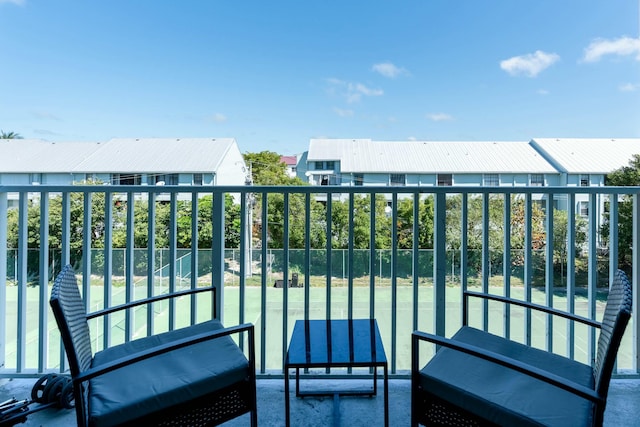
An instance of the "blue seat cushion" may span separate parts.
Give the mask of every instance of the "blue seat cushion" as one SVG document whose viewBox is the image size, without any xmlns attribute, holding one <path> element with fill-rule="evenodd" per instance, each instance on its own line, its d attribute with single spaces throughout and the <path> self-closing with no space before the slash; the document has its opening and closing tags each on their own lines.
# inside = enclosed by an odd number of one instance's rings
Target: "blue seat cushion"
<svg viewBox="0 0 640 427">
<path fill-rule="evenodd" d="M 537 426 L 541 425 L 558 426 L 579 426 L 590 425 L 593 417 L 594 405 L 589 401 L 552 385 L 494 363 L 448 348 L 442 347 L 420 373 L 420 384 L 424 389 L 457 406 L 499 425 Z M 470 327 L 464 326 L 451 339 L 486 349 L 537 367 L 593 389 L 595 384 L 592 367 L 558 355 L 534 348 Z"/>
<path fill-rule="evenodd" d="M 181 404 L 222 389 L 246 378 L 249 374 L 249 362 L 229 335 L 192 345 L 129 365 L 90 380 L 89 403 L 90 425 L 102 427 L 121 424 L 175 405 Z M 217 319 L 184 328 L 135 340 L 109 348 L 97 353 L 93 358 L 92 368 L 134 353 L 183 338 L 224 328 Z"/>
</svg>

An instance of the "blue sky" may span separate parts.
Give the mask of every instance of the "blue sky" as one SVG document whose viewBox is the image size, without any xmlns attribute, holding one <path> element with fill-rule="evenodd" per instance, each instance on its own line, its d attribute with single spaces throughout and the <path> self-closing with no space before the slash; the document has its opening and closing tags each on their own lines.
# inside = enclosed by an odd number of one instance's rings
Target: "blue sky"
<svg viewBox="0 0 640 427">
<path fill-rule="evenodd" d="M 369 138 L 377 140 L 527 140 L 536 137 L 640 137 L 640 13 L 638 0 L 424 0 L 388 1 L 308 0 L 270 1 L 218 0 L 160 1 L 0 0 L 0 129 L 52 141 L 99 141 L 117 137 L 234 137 L 242 152 L 274 151 L 287 155 L 306 151 L 310 138 Z"/>
</svg>

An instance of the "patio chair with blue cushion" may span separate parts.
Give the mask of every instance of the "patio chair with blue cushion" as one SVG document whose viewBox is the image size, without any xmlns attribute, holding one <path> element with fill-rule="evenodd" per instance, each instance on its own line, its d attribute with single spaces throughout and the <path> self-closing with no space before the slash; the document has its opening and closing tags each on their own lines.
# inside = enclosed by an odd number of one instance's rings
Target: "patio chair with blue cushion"
<svg viewBox="0 0 640 427">
<path fill-rule="evenodd" d="M 249 412 L 252 427 L 257 425 L 254 332 L 253 325 L 249 324 L 226 328 L 216 319 L 178 329 L 133 340 L 93 353 L 87 320 L 166 299 L 208 291 L 216 292 L 214 287 L 200 288 L 140 300 L 88 314 L 78 288 L 76 276 L 71 266 L 66 266 L 54 281 L 50 302 L 67 355 L 74 389 L 75 404 L 78 426 L 146 425 L 199 426 L 216 425 Z M 232 334 L 248 337 L 248 358 L 232 338 Z"/>
<path fill-rule="evenodd" d="M 631 314 L 632 296 L 630 282 L 622 271 L 617 271 L 609 292 L 602 323 L 551 308 L 509 298 L 468 291 L 464 293 L 464 325 L 451 339 L 418 331 L 412 333 L 412 425 L 478 426 L 482 425 L 525 426 L 553 425 L 560 426 L 602 426 L 610 380 L 621 339 Z M 564 318 L 600 329 L 596 357 L 592 367 L 566 357 L 529 346 L 468 326 L 468 300 L 474 297 L 514 304 Z M 419 368 L 419 349 L 421 340 L 437 344 L 439 349 L 423 369 Z"/>
</svg>

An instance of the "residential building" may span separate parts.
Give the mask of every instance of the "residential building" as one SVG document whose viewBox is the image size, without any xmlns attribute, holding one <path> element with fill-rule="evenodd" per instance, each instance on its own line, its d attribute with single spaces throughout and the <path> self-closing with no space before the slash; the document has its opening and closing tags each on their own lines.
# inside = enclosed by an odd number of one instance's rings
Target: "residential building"
<svg viewBox="0 0 640 427">
<path fill-rule="evenodd" d="M 306 180 L 313 185 L 371 186 L 529 186 L 554 186 L 560 184 L 560 172 L 526 141 L 508 142 L 480 141 L 465 142 L 453 141 L 373 141 L 369 139 L 311 139 L 307 159 Z"/>
<path fill-rule="evenodd" d="M 124 139 L 112 139 L 106 142 L 50 142 L 38 139 L 24 139 L 0 140 L 0 185 L 66 185 L 94 181 L 117 186 L 122 185 L 245 185 L 248 171 L 235 139 L 226 138 L 128 138 Z"/>
<path fill-rule="evenodd" d="M 605 176 L 615 170 L 628 165 L 634 155 L 640 155 L 640 138 L 617 139 L 611 138 L 535 138 L 530 141 L 531 146 L 545 158 L 560 173 L 559 186 L 575 187 L 606 186 Z M 575 212 L 585 218 L 589 216 L 589 197 L 585 194 L 576 194 L 575 201 Z M 606 197 L 601 196 L 596 199 L 597 216 L 603 212 Z M 567 208 L 566 196 L 557 195 L 558 207 Z"/>
<path fill-rule="evenodd" d="M 292 155 L 294 156 L 281 156 L 281 162 L 285 164 L 286 166 L 287 175 L 291 178 L 295 178 L 297 175 L 298 160 L 298 156 Z"/>
</svg>

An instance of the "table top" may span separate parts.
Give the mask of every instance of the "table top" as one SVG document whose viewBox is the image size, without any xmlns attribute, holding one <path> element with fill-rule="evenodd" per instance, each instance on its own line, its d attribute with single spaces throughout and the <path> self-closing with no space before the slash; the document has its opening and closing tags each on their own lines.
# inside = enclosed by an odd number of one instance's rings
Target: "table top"
<svg viewBox="0 0 640 427">
<path fill-rule="evenodd" d="M 286 364 L 291 367 L 360 366 L 384 365 L 387 361 L 376 319 L 339 319 L 337 320 L 299 320 L 295 323 L 287 354 Z"/>
</svg>

